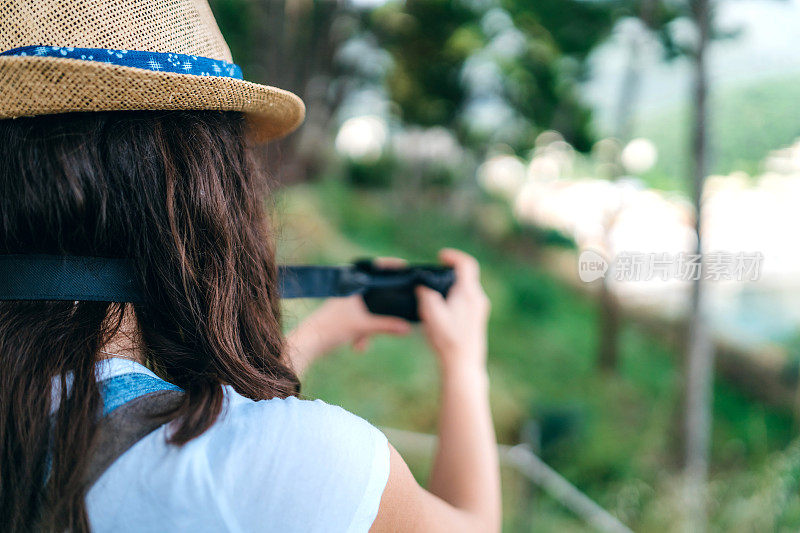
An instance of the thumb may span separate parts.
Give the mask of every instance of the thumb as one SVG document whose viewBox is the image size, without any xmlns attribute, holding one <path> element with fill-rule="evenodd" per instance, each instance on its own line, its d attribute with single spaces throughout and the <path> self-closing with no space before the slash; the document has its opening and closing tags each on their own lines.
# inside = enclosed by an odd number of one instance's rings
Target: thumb
<svg viewBox="0 0 800 533">
<path fill-rule="evenodd" d="M 415 292 L 418 300 L 418 313 L 423 322 L 437 321 L 443 319 L 447 312 L 447 307 L 444 297 L 437 291 L 421 285 L 415 288 Z"/>
</svg>

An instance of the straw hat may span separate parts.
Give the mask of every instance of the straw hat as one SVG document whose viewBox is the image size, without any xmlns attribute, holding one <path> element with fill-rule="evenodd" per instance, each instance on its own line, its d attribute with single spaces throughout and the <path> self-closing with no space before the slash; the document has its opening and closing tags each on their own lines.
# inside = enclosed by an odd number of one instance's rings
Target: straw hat
<svg viewBox="0 0 800 533">
<path fill-rule="evenodd" d="M 250 120 L 255 140 L 264 141 L 284 136 L 298 127 L 304 118 L 305 108 L 299 97 L 285 90 L 244 81 L 220 32 L 206 0 L 0 0 L 0 118 L 83 111 L 132 110 L 223 110 L 244 112 Z"/>
</svg>

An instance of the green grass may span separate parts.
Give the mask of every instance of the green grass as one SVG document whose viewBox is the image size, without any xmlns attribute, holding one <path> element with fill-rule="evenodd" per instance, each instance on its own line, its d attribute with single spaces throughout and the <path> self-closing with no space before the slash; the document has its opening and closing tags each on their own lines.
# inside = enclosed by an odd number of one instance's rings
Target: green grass
<svg viewBox="0 0 800 533">
<path fill-rule="evenodd" d="M 789 145 L 800 136 L 800 108 L 797 104 L 797 96 L 800 77 L 796 76 L 772 79 L 726 88 L 714 93 L 713 87 L 710 98 L 710 173 L 725 174 L 735 171 L 744 171 L 752 175 L 760 171 L 760 164 L 769 151 Z M 647 137 L 655 143 L 659 151 L 659 160 L 655 168 L 643 177 L 652 186 L 666 190 L 687 191 L 690 108 L 684 105 L 659 111 L 642 118 L 636 128 L 635 136 Z"/>
<path fill-rule="evenodd" d="M 483 283 L 492 301 L 489 366 L 492 385 L 491 401 L 499 440 L 516 444 L 526 420 L 533 418 L 547 431 L 542 457 L 585 492 L 637 530 L 658 531 L 674 526 L 676 510 L 674 491 L 679 452 L 677 433 L 680 426 L 680 366 L 675 353 L 632 327 L 623 328 L 619 373 L 609 376 L 598 372 L 594 363 L 597 328 L 594 302 L 556 281 L 522 246 L 488 241 L 470 215 L 459 216 L 447 198 L 419 195 L 412 204 L 399 193 L 353 191 L 332 180 L 311 186 L 298 186 L 285 191 L 278 205 L 285 232 L 279 247 L 283 260 L 333 262 L 347 262 L 355 257 L 392 255 L 429 263 L 442 246 L 455 246 L 474 254 L 481 262 Z M 318 363 L 306 377 L 304 394 L 341 405 L 377 424 L 432 433 L 435 429 L 437 405 L 436 365 L 421 335 L 400 339 L 377 339 L 367 353 L 358 356 L 345 349 Z M 758 486 L 769 485 L 769 469 L 792 439 L 795 428 L 789 414 L 769 411 L 722 382 L 715 387 L 714 466 L 715 523 L 726 524 L 739 502 L 750 502 L 752 512 L 736 524 L 757 524 Z M 519 477 L 504 473 L 507 531 L 583 531 L 585 526 L 548 497 L 537 494 L 525 510 Z M 313 304 L 295 301 L 286 308 L 290 323 L 300 319 Z M 780 524 L 796 526 L 800 501 L 791 500 Z M 416 459 L 410 464 L 420 480 L 424 481 L 427 464 Z"/>
</svg>

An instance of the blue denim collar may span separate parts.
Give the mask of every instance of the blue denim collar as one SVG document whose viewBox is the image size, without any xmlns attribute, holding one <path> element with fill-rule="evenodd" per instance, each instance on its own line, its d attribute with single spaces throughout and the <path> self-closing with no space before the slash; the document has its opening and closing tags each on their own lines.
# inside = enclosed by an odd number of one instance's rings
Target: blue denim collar
<svg viewBox="0 0 800 533">
<path fill-rule="evenodd" d="M 106 416 L 119 407 L 143 395 L 164 390 L 172 390 L 179 391 L 183 389 L 157 377 L 142 373 L 127 373 L 99 382 L 100 391 L 103 398 L 103 416 Z"/>
<path fill-rule="evenodd" d="M 127 359 L 115 357 L 98 361 L 96 368 L 96 374 L 100 390 L 104 403 L 103 416 L 107 415 L 122 405 L 143 395 L 162 390 L 181 390 L 180 388 L 160 378 L 150 370 L 140 363 Z"/>
</svg>

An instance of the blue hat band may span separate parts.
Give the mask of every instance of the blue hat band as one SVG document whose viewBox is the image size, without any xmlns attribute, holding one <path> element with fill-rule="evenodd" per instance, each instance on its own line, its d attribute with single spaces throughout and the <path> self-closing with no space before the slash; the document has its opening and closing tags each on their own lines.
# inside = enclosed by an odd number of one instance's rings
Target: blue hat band
<svg viewBox="0 0 800 533">
<path fill-rule="evenodd" d="M 0 56 L 20 56 L 65 58 L 96 62 L 141 69 L 156 72 L 168 72 L 201 76 L 222 77 L 238 79 L 243 79 L 241 68 L 235 64 L 224 61 L 198 56 L 175 53 L 168 53 L 128 50 L 47 46 L 26 46 L 6 51 L 0 52 Z"/>
</svg>

